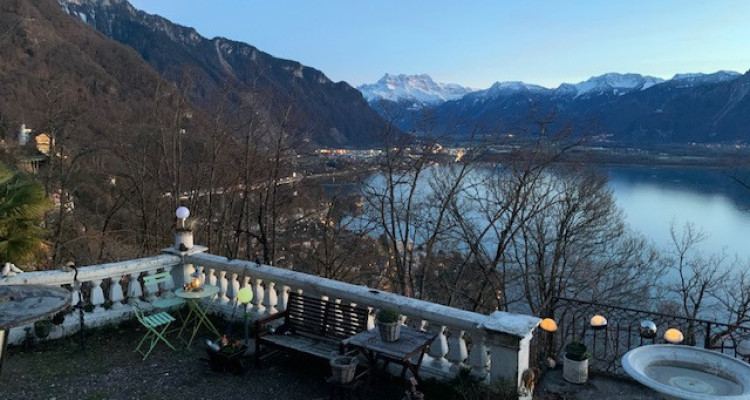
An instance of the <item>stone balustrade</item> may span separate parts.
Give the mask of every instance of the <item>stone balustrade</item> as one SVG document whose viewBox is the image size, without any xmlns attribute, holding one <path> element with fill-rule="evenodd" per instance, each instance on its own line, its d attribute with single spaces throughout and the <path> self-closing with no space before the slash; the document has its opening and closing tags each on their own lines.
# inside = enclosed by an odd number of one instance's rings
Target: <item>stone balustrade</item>
<svg viewBox="0 0 750 400">
<path fill-rule="evenodd" d="M 114 263 L 79 268 L 78 280 L 85 289 L 79 292 L 73 279 L 74 271 L 51 271 L 24 273 L 14 277 L 0 279 L 0 284 L 42 284 L 68 286 L 73 292 L 72 306 L 79 302 L 79 293 L 84 293 L 83 302 L 94 308 L 84 314 L 85 326 L 94 326 L 132 317 L 132 311 L 126 300 L 139 297 L 151 299 L 159 292 L 168 292 L 190 280 L 190 275 L 197 270 L 205 283 L 220 287 L 213 310 L 240 320 L 246 313 L 251 320 L 285 309 L 288 293 L 294 291 L 341 302 L 368 306 L 372 311 L 368 327 L 374 327 L 374 310 L 396 306 L 406 318 L 405 323 L 437 334 L 422 365 L 421 373 L 424 377 L 451 378 L 462 368 L 470 368 L 474 375 L 489 382 L 499 379 L 518 383 L 524 370 L 529 367 L 529 342 L 539 321 L 536 317 L 500 312 L 484 315 L 378 290 L 242 260 L 228 260 L 223 257 L 205 253 L 205 247 L 196 246 L 187 253 L 168 248 L 163 255 Z M 151 274 L 170 270 L 175 281 L 159 287 L 144 287 L 138 278 L 143 274 Z M 80 322 L 76 313 L 70 313 L 59 331 L 53 331 L 52 338 L 73 333 Z M 237 293 L 243 287 L 252 288 L 254 298 L 247 304 L 238 304 Z M 8 340 L 12 343 L 19 343 L 26 332 L 20 327 L 12 330 Z"/>
</svg>

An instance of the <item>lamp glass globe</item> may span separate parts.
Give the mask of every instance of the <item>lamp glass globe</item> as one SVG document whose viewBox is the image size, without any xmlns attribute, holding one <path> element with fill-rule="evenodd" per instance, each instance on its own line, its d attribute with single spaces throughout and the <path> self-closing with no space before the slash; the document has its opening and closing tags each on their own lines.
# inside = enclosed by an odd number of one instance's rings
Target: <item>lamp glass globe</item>
<svg viewBox="0 0 750 400">
<path fill-rule="evenodd" d="M 181 219 L 185 219 L 189 217 L 190 216 L 190 212 L 188 208 L 184 206 L 181 206 L 177 208 L 176 213 L 177 218 Z"/>
</svg>

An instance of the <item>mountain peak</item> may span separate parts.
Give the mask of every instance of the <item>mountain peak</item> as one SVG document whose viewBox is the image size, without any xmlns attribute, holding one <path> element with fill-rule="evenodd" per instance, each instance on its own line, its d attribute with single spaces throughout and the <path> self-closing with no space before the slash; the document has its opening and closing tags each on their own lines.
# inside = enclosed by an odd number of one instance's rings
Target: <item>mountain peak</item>
<svg viewBox="0 0 750 400">
<path fill-rule="evenodd" d="M 455 84 L 436 83 L 428 74 L 409 75 L 403 74 L 396 75 L 387 73 L 374 84 L 365 84 L 358 87 L 365 98 L 371 103 L 381 100 L 385 100 L 397 102 L 405 101 L 423 105 L 435 105 L 443 102 L 457 99 L 470 92 L 472 89 Z"/>
<path fill-rule="evenodd" d="M 730 81 L 735 79 L 741 76 L 740 72 L 721 70 L 711 74 L 697 73 L 687 73 L 675 74 L 673 78 L 670 80 L 675 86 L 682 87 L 687 87 L 708 84 Z"/>
<path fill-rule="evenodd" d="M 575 89 L 575 97 L 604 94 L 622 95 L 629 92 L 639 90 L 643 90 L 665 81 L 660 78 L 632 73 L 607 73 L 602 75 L 593 77 L 585 81 L 579 83 L 567 86 L 561 85 L 558 89 L 559 91 L 570 92 L 571 86 Z"/>
</svg>

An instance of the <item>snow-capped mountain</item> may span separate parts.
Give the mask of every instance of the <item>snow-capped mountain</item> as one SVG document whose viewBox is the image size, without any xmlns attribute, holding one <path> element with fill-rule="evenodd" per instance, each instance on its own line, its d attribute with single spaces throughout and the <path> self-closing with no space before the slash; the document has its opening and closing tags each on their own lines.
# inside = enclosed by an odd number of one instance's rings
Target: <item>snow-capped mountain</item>
<svg viewBox="0 0 750 400">
<path fill-rule="evenodd" d="M 367 101 L 371 103 L 383 100 L 398 102 L 411 102 L 417 105 L 436 105 L 443 102 L 457 99 L 472 91 L 472 89 L 456 84 L 435 83 L 428 74 L 412 75 L 398 74 L 400 75 L 385 74 L 379 81 L 373 84 L 365 84 L 358 87 Z"/>
<path fill-rule="evenodd" d="M 720 71 L 711 74 L 695 73 L 676 74 L 669 82 L 673 85 L 679 87 L 689 87 L 707 84 L 711 84 L 716 83 L 734 80 L 741 76 L 740 73 L 733 71 Z"/>
<path fill-rule="evenodd" d="M 533 114 L 555 115 L 557 122 L 589 124 L 593 122 L 609 135 L 607 140 L 636 143 L 734 142 L 749 143 L 746 134 L 747 116 L 750 111 L 750 72 L 743 75 L 735 72 L 722 71 L 711 74 L 679 74 L 669 80 L 635 74 L 608 73 L 577 83 L 564 83 L 554 90 L 522 82 L 497 82 L 487 89 L 470 93 L 457 100 L 445 102 L 409 113 L 408 117 L 394 122 L 404 131 L 431 133 L 442 130 L 458 135 L 473 135 L 479 130 L 486 132 L 503 132 L 523 128 Z"/>
<path fill-rule="evenodd" d="M 660 78 L 631 73 L 624 74 L 614 73 L 608 73 L 603 75 L 594 77 L 582 82 L 576 84 L 562 83 L 555 91 L 557 95 L 572 95 L 575 97 L 601 95 L 605 94 L 622 95 L 634 91 L 647 89 L 657 84 L 664 82 L 664 80 Z"/>
<path fill-rule="evenodd" d="M 548 94 L 552 93 L 550 89 L 534 84 L 529 84 L 519 81 L 509 81 L 507 82 L 497 82 L 487 89 L 474 92 L 468 95 L 469 96 L 474 99 L 485 101 L 496 99 L 500 97 L 519 93 Z"/>
</svg>

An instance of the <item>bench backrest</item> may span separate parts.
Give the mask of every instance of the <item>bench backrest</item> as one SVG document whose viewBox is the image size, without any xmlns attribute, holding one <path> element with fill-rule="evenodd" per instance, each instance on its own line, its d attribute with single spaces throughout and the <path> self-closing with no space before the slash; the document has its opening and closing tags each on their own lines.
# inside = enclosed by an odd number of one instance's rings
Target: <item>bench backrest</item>
<svg viewBox="0 0 750 400">
<path fill-rule="evenodd" d="M 166 282 L 170 278 L 170 273 L 165 271 L 166 272 L 155 273 L 157 274 L 147 275 L 143 276 L 144 285 L 153 285 Z"/>
<path fill-rule="evenodd" d="M 286 323 L 294 327 L 296 331 L 330 338 L 343 339 L 367 330 L 367 326 L 369 311 L 366 307 L 343 304 L 318 298 L 308 297 L 291 291 L 287 304 L 286 315 Z"/>
</svg>

